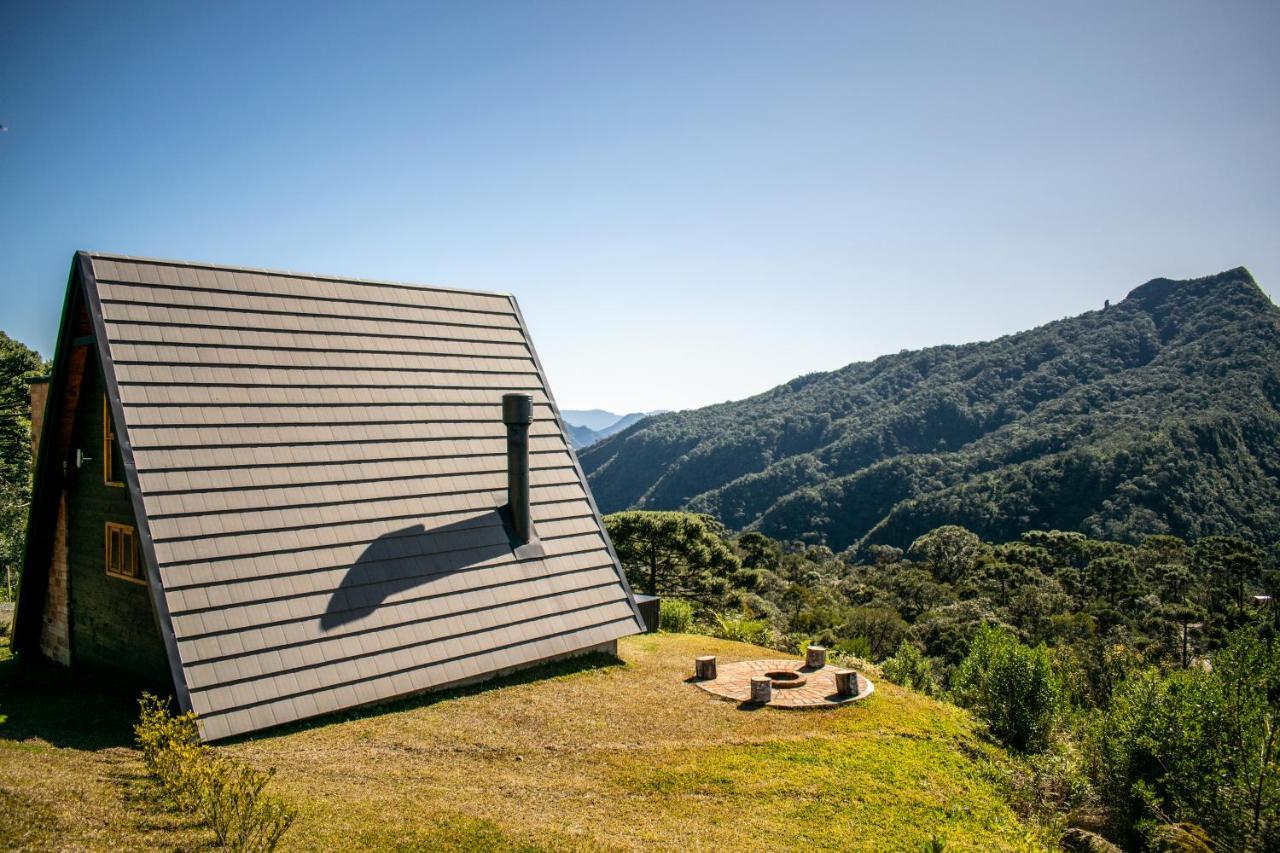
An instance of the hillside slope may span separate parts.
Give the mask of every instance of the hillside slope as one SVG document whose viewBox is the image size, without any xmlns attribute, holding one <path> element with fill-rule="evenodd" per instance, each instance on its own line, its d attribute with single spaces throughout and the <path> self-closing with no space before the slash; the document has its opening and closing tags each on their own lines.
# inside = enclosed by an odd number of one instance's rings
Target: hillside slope
<svg viewBox="0 0 1280 853">
<path fill-rule="evenodd" d="M 842 548 L 877 543 L 905 546 L 920 534 L 943 523 L 961 523 L 989 539 L 1009 541 L 1028 528 L 1076 529 L 1098 538 L 1125 539 L 1163 532 L 1192 537 L 1228 532 L 1273 548 L 1280 542 L 1280 313 L 1243 267 L 1189 282 L 1155 279 L 1135 289 L 1121 303 L 989 342 L 906 352 L 803 377 L 743 401 L 655 417 L 581 452 L 580 457 L 602 510 L 684 508 L 711 513 L 735 529 L 754 528 L 779 539 L 806 538 Z"/>
<path fill-rule="evenodd" d="M 286 729 L 216 748 L 278 771 L 271 787 L 299 809 L 299 819 L 282 843 L 283 850 L 849 850 L 918 849 L 936 833 L 952 849 L 1044 849 L 1004 802 L 987 761 L 1004 755 L 977 737 L 969 716 L 958 709 L 881 682 L 870 698 L 834 711 L 744 710 L 685 683 L 695 654 L 718 654 L 723 661 L 778 656 L 776 651 L 699 636 L 647 635 L 623 639 L 618 660 L 595 656 L 452 693 L 431 695 Z M 0 717 L 0 846 L 30 849 L 197 849 L 209 845 L 210 832 L 172 813 L 143 776 L 137 752 L 127 747 L 131 698 L 95 699 L 95 715 L 83 714 L 84 692 L 69 680 L 61 689 L 21 684 L 0 644 L 0 679 L 6 715 Z"/>
</svg>

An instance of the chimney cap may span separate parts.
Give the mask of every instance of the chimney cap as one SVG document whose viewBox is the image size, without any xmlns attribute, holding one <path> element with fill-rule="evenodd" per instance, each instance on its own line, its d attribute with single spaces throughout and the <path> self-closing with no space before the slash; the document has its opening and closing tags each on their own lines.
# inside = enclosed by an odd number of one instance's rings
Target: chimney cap
<svg viewBox="0 0 1280 853">
<path fill-rule="evenodd" d="M 503 422 L 508 425 L 530 424 L 533 420 L 533 411 L 532 396 L 528 394 L 518 393 L 503 394 L 502 402 Z"/>
</svg>

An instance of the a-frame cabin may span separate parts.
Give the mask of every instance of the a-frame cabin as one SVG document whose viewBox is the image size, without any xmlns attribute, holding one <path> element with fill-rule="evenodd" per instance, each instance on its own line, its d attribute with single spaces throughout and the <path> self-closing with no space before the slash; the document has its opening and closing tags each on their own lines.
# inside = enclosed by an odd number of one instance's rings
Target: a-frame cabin
<svg viewBox="0 0 1280 853">
<path fill-rule="evenodd" d="M 496 674 L 563 656 L 609 648 L 644 625 L 577 461 L 514 298 L 505 295 L 83 253 L 73 260 L 51 377 L 39 423 L 35 480 L 14 636 L 16 650 L 73 666 L 104 667 L 171 684 L 182 708 L 198 712 L 203 737 L 214 739 Z"/>
</svg>

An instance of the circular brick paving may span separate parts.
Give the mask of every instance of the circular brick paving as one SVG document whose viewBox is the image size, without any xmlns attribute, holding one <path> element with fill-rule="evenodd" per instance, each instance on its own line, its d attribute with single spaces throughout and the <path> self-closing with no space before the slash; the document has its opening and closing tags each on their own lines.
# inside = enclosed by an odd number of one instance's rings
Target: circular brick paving
<svg viewBox="0 0 1280 853">
<path fill-rule="evenodd" d="M 858 692 L 856 696 L 842 696 L 837 693 L 835 679 L 838 668 L 830 665 L 817 669 L 810 669 L 800 660 L 770 659 L 717 664 L 717 678 L 709 680 L 689 679 L 702 690 L 727 700 L 750 702 L 750 678 L 778 670 L 798 672 L 805 680 L 804 686 L 785 689 L 774 688 L 768 706 L 783 708 L 817 708 L 838 706 L 864 698 L 874 692 L 874 684 L 861 675 L 857 675 Z"/>
</svg>

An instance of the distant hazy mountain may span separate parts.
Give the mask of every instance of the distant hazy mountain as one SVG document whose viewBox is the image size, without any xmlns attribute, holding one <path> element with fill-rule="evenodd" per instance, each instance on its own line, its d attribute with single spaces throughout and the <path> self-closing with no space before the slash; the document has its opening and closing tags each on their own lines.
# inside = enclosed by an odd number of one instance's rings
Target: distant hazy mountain
<svg viewBox="0 0 1280 853">
<path fill-rule="evenodd" d="M 578 427 L 584 427 L 594 432 L 605 428 L 617 422 L 622 416 L 600 409 L 592 409 L 590 410 L 561 410 L 561 415 L 566 422 Z"/>
<path fill-rule="evenodd" d="M 1191 282 L 1156 279 L 1136 289 L 1120 303 L 993 341 L 905 352 L 805 376 L 746 400 L 652 417 L 586 448 L 580 456 L 601 510 L 682 508 L 711 513 L 734 529 L 757 529 L 773 537 L 825 542 L 837 549 L 879 543 L 906 546 L 918 535 L 942 524 L 959 523 L 994 541 L 1012 540 L 1029 528 L 1079 530 L 1098 538 L 1129 539 L 1165 532 L 1187 537 L 1229 533 L 1280 549 L 1280 311 L 1241 268 Z"/>
<path fill-rule="evenodd" d="M 571 441 L 575 448 L 583 448 L 623 430 L 648 416 L 665 413 L 665 409 L 644 413 L 634 413 L 623 416 L 619 416 L 603 410 L 562 410 L 561 414 L 566 423 Z"/>
<path fill-rule="evenodd" d="M 585 447 L 599 440 L 598 434 L 593 430 L 587 427 L 573 424 L 566 421 L 566 425 L 569 437 L 572 445 L 575 449 Z"/>
</svg>

